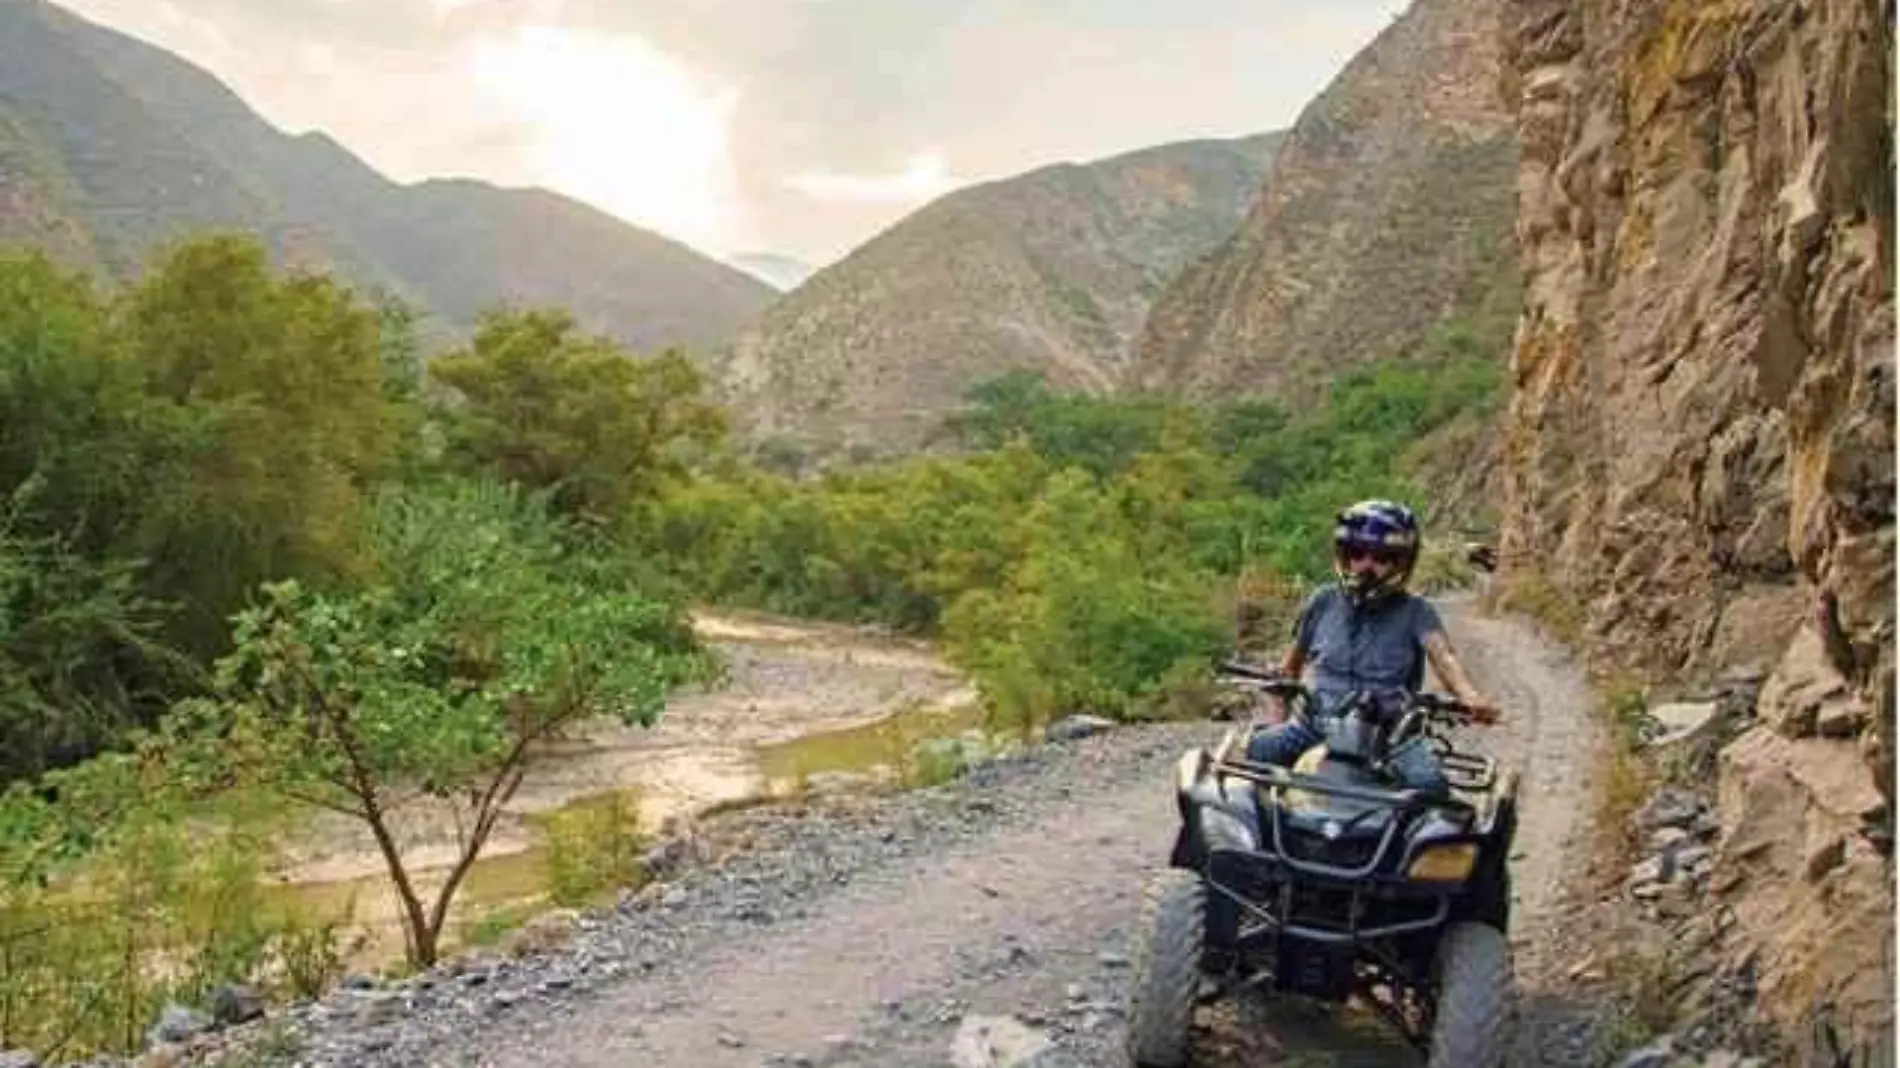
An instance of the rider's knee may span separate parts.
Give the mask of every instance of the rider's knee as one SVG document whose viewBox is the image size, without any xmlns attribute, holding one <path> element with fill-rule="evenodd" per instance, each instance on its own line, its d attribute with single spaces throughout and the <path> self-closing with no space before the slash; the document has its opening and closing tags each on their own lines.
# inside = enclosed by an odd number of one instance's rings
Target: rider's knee
<svg viewBox="0 0 1900 1068">
<path fill-rule="evenodd" d="M 1274 758 L 1277 754 L 1277 744 L 1270 731 L 1255 731 L 1248 741 L 1246 749 L 1247 760 L 1254 763 L 1275 763 Z"/>
<path fill-rule="evenodd" d="M 1295 724 L 1280 724 L 1253 732 L 1247 744 L 1247 759 L 1252 762 L 1289 766 L 1305 747 L 1297 742 Z"/>
</svg>

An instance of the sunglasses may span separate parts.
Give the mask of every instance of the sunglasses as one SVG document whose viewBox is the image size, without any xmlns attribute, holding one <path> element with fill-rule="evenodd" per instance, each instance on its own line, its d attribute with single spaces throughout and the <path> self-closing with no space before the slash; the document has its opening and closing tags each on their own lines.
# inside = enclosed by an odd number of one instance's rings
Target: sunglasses
<svg viewBox="0 0 1900 1068">
<path fill-rule="evenodd" d="M 1393 564 L 1401 560 L 1403 554 L 1394 550 L 1358 547 L 1350 547 L 1342 551 L 1341 555 L 1348 563 L 1360 559 L 1369 559 L 1376 563 Z"/>
</svg>

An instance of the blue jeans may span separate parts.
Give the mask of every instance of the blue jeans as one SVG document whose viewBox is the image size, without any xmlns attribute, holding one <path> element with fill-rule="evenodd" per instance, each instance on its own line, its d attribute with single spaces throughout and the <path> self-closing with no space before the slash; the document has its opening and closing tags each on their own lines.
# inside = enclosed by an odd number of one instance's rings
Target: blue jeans
<svg viewBox="0 0 1900 1068">
<path fill-rule="evenodd" d="M 1306 750 L 1324 741 L 1324 736 L 1300 719 L 1290 719 L 1280 724 L 1254 732 L 1248 743 L 1247 758 L 1252 762 L 1291 767 Z M 1449 797 L 1450 786 L 1435 754 L 1423 738 L 1415 737 L 1401 745 L 1390 754 L 1388 766 L 1403 786 L 1437 797 Z"/>
</svg>

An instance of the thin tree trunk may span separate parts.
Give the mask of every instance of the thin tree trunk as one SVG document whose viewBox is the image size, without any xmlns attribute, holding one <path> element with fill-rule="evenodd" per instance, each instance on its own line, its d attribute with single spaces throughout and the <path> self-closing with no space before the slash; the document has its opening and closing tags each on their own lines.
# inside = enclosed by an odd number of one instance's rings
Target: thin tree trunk
<svg viewBox="0 0 1900 1068">
<path fill-rule="evenodd" d="M 412 963 L 420 967 L 427 967 L 435 963 L 436 946 L 435 932 L 427 924 L 423 906 L 408 874 L 399 849 L 388 827 L 383 814 L 373 797 L 363 797 L 363 814 L 384 858 L 404 912 L 405 926 L 408 930 L 409 954 Z"/>
<path fill-rule="evenodd" d="M 475 807 L 475 822 L 458 860 L 440 891 L 432 909 L 431 928 L 438 933 L 445 923 L 456 892 L 478 858 L 505 805 L 517 792 L 525 776 L 528 751 L 535 742 L 573 717 L 580 706 L 571 700 L 564 702 L 565 711 L 534 728 L 522 727 L 521 735 L 504 757 L 496 775 L 482 792 Z"/>
<path fill-rule="evenodd" d="M 436 932 L 427 924 L 423 906 L 410 878 L 379 801 L 377 787 L 362 759 L 354 738 L 345 724 L 332 719 L 335 735 L 349 763 L 353 782 L 353 790 L 361 804 L 361 815 L 369 826 L 384 858 L 404 911 L 410 962 L 417 967 L 429 967 L 435 963 L 437 950 Z"/>
<path fill-rule="evenodd" d="M 525 744 L 513 751 L 509 761 L 484 793 L 475 821 L 458 860 L 441 889 L 434 904 L 430 921 L 433 930 L 439 932 L 445 924 L 453 898 L 460 885 L 472 868 L 499 818 L 503 806 L 517 791 L 525 773 Z"/>
</svg>

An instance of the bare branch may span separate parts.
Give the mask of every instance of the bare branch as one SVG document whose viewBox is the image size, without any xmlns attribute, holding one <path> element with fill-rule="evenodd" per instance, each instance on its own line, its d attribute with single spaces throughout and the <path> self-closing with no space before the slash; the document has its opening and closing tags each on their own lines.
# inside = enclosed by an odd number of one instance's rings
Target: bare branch
<svg viewBox="0 0 1900 1068">
<path fill-rule="evenodd" d="M 362 806 L 351 806 L 326 799 L 319 795 L 287 787 L 279 787 L 279 791 L 286 797 L 297 802 L 359 819 L 368 819 Z"/>
</svg>

